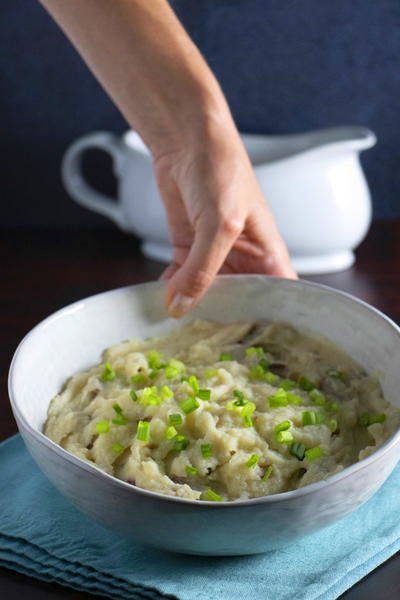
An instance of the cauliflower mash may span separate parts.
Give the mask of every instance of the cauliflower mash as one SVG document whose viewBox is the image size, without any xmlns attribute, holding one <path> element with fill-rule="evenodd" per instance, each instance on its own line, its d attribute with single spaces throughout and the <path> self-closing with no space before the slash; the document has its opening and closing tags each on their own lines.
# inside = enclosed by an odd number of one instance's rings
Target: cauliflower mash
<svg viewBox="0 0 400 600">
<path fill-rule="evenodd" d="M 129 340 L 104 351 L 104 362 L 69 379 L 64 388 L 51 402 L 43 431 L 48 437 L 74 455 L 135 486 L 169 495 L 200 500 L 229 501 L 263 496 L 296 489 L 326 478 L 373 452 L 400 426 L 400 411 L 386 402 L 376 378 L 366 374 L 356 362 L 325 339 L 307 335 L 286 324 L 245 322 L 225 324 L 196 320 L 161 337 L 144 340 Z"/>
</svg>

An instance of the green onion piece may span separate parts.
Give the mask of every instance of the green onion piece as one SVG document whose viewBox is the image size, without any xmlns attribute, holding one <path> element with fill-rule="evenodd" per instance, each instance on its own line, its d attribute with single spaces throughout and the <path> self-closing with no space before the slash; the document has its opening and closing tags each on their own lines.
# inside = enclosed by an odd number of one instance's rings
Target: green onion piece
<svg viewBox="0 0 400 600">
<path fill-rule="evenodd" d="M 326 415 L 324 413 L 320 412 L 316 412 L 316 424 L 318 425 L 324 423 L 326 419 Z"/>
<path fill-rule="evenodd" d="M 300 389 L 307 391 L 309 391 L 313 390 L 316 386 L 316 385 L 305 377 L 303 376 L 302 375 L 299 379 L 299 385 Z"/>
<path fill-rule="evenodd" d="M 330 430 L 334 432 L 335 431 L 337 430 L 338 424 L 337 420 L 333 419 L 329 421 L 328 426 Z"/>
<path fill-rule="evenodd" d="M 130 396 L 133 401 L 137 401 L 138 399 L 138 397 L 136 391 L 132 389 L 131 391 L 130 389 Z"/>
<path fill-rule="evenodd" d="M 262 379 L 266 382 L 270 384 L 274 384 L 279 380 L 279 376 L 269 371 L 266 371 Z"/>
<path fill-rule="evenodd" d="M 292 389 L 296 387 L 295 383 L 289 380 L 281 380 L 280 383 L 280 387 L 286 391 Z"/>
<path fill-rule="evenodd" d="M 173 450 L 180 451 L 184 450 L 188 447 L 190 442 L 189 441 L 186 437 L 182 435 L 179 435 L 174 438 Z"/>
<path fill-rule="evenodd" d="M 309 462 L 314 461 L 314 460 L 323 456 L 323 451 L 320 446 L 315 446 L 305 451 L 305 457 Z"/>
<path fill-rule="evenodd" d="M 169 360 L 168 365 L 176 369 L 181 373 L 186 369 L 186 368 L 185 364 L 181 361 L 173 358 Z"/>
<path fill-rule="evenodd" d="M 137 432 L 136 436 L 137 440 L 145 442 L 149 441 L 149 435 L 150 423 L 146 421 L 139 421 L 137 427 Z"/>
<path fill-rule="evenodd" d="M 241 410 L 241 415 L 244 416 L 249 416 L 253 414 L 253 413 L 256 409 L 256 404 L 252 402 L 248 401 L 243 407 Z"/>
<path fill-rule="evenodd" d="M 271 363 L 267 359 L 263 357 L 258 361 L 258 365 L 265 371 L 267 371 Z"/>
<path fill-rule="evenodd" d="M 289 404 L 300 405 L 303 403 L 303 400 L 301 396 L 290 392 L 288 392 L 286 393 L 286 397 L 287 399 Z"/>
<path fill-rule="evenodd" d="M 233 401 L 233 405 L 236 407 L 242 407 L 249 403 L 248 402 L 245 398 L 240 399 L 239 397 L 237 400 Z"/>
<path fill-rule="evenodd" d="M 156 406 L 161 404 L 162 399 L 159 394 L 156 385 L 151 387 L 146 387 L 142 390 L 142 394 L 140 399 L 140 403 L 145 406 L 154 405 Z"/>
<path fill-rule="evenodd" d="M 171 389 L 168 386 L 164 385 L 161 389 L 161 395 L 165 398 L 169 398 L 173 397 L 173 393 Z"/>
<path fill-rule="evenodd" d="M 121 406 L 117 403 L 115 403 L 114 405 L 113 403 L 113 408 L 117 415 L 118 415 L 122 414 L 122 410 Z"/>
<path fill-rule="evenodd" d="M 149 375 L 148 375 L 151 380 L 155 380 L 160 373 L 160 371 L 155 369 L 151 371 L 150 371 Z"/>
<path fill-rule="evenodd" d="M 320 391 L 315 388 L 314 389 L 310 391 L 308 395 L 309 395 L 310 399 L 316 404 L 320 406 L 325 406 L 327 402 L 326 398 Z"/>
<path fill-rule="evenodd" d="M 272 409 L 274 407 L 278 407 L 287 406 L 288 404 L 287 392 L 286 391 L 280 388 L 276 393 L 266 399 L 269 401 L 269 405 Z"/>
<path fill-rule="evenodd" d="M 125 415 L 121 413 L 122 414 L 118 414 L 117 417 L 112 419 L 112 423 L 116 425 L 121 426 L 126 425 L 129 421 Z"/>
<path fill-rule="evenodd" d="M 270 476 L 273 470 L 273 466 L 271 464 L 266 470 L 262 478 L 262 481 L 266 481 Z"/>
<path fill-rule="evenodd" d="M 260 379 L 264 377 L 265 373 L 264 369 L 259 365 L 257 364 L 250 368 L 249 375 L 250 379 Z"/>
<path fill-rule="evenodd" d="M 377 423 L 382 423 L 386 420 L 386 415 L 382 413 L 383 414 L 374 415 L 370 415 L 367 413 L 363 413 L 359 418 L 359 422 L 361 425 L 368 426 Z"/>
<path fill-rule="evenodd" d="M 209 401 L 211 398 L 211 390 L 209 389 L 199 389 L 197 393 L 197 397 L 204 401 Z"/>
<path fill-rule="evenodd" d="M 235 389 L 233 392 L 233 395 L 240 400 L 245 400 L 244 393 L 240 391 Z"/>
<path fill-rule="evenodd" d="M 165 368 L 164 373 L 166 378 L 169 379 L 173 379 L 179 375 L 179 371 L 175 368 L 168 365 Z"/>
<path fill-rule="evenodd" d="M 116 378 L 116 374 L 114 370 L 112 368 L 109 362 L 104 363 L 104 367 L 103 371 L 101 375 L 101 379 L 104 381 L 112 381 Z"/>
<path fill-rule="evenodd" d="M 293 442 L 291 445 L 289 450 L 290 454 L 298 458 L 299 460 L 303 460 L 305 455 L 305 447 L 303 443 L 299 442 Z"/>
<path fill-rule="evenodd" d="M 174 438 L 178 433 L 174 426 L 172 425 L 166 429 L 165 434 L 166 439 L 168 439 L 169 440 Z"/>
<path fill-rule="evenodd" d="M 316 413 L 317 412 L 311 411 L 306 411 L 302 412 L 302 423 L 304 426 L 311 425 L 316 425 L 317 420 Z"/>
<path fill-rule="evenodd" d="M 214 369 L 209 369 L 204 371 L 203 376 L 204 378 L 209 379 L 218 375 L 218 370 Z"/>
<path fill-rule="evenodd" d="M 124 446 L 121 444 L 117 442 L 113 444 L 112 445 L 112 449 L 115 453 L 119 453 L 123 451 L 124 450 Z"/>
<path fill-rule="evenodd" d="M 161 362 L 161 356 L 159 352 L 155 350 L 150 350 L 147 354 L 146 356 L 148 361 L 148 364 L 151 369 L 156 369 L 160 368 Z"/>
<path fill-rule="evenodd" d="M 109 421 L 104 420 L 96 423 L 96 431 L 98 434 L 105 433 L 109 431 L 110 427 Z"/>
<path fill-rule="evenodd" d="M 258 454 L 252 454 L 248 461 L 246 463 L 246 467 L 250 469 L 256 466 L 260 457 Z"/>
<path fill-rule="evenodd" d="M 194 375 L 192 375 L 188 377 L 188 380 L 187 380 L 193 391 L 195 395 L 196 395 L 199 389 L 199 385 L 197 377 Z"/>
<path fill-rule="evenodd" d="M 244 415 L 243 418 L 243 422 L 246 427 L 252 427 L 253 425 L 253 423 L 251 417 L 248 415 Z"/>
<path fill-rule="evenodd" d="M 146 380 L 146 378 L 144 374 L 140 373 L 135 375 L 134 374 L 131 378 L 131 381 L 134 383 L 139 384 L 144 383 Z"/>
<path fill-rule="evenodd" d="M 245 352 L 247 356 L 254 356 L 252 355 L 262 356 L 264 355 L 264 351 L 262 347 L 248 347 Z"/>
<path fill-rule="evenodd" d="M 285 443 L 292 442 L 294 439 L 293 435 L 291 432 L 286 430 L 287 431 L 279 431 L 276 435 L 276 439 L 278 443 Z"/>
<path fill-rule="evenodd" d="M 180 381 L 183 382 L 189 382 L 189 378 L 187 377 L 181 377 Z"/>
<path fill-rule="evenodd" d="M 291 425 L 291 422 L 287 420 L 285 421 L 284 421 L 275 426 L 274 431 L 276 433 L 290 429 Z"/>
<path fill-rule="evenodd" d="M 191 397 L 182 401 L 179 405 L 182 411 L 186 414 L 193 412 L 198 409 L 200 405 L 197 399 L 193 397 Z"/>
<path fill-rule="evenodd" d="M 224 352 L 226 353 L 220 353 L 219 361 L 229 361 L 233 360 L 233 357 L 231 353 Z"/>
<path fill-rule="evenodd" d="M 213 456 L 213 452 L 210 444 L 202 444 L 201 447 L 201 453 L 203 458 L 209 458 Z"/>
<path fill-rule="evenodd" d="M 190 475 L 197 475 L 198 473 L 198 469 L 190 465 L 186 465 L 185 467 L 185 471 Z"/>
<path fill-rule="evenodd" d="M 208 498 L 213 501 L 222 501 L 222 497 L 210 489 L 209 489 L 205 492 Z"/>
<path fill-rule="evenodd" d="M 168 416 L 169 422 L 172 425 L 179 425 L 183 423 L 183 418 L 181 414 L 175 413 L 177 414 L 171 414 Z"/>
<path fill-rule="evenodd" d="M 329 402 L 328 404 L 327 402 L 325 409 L 331 412 L 336 412 L 340 410 L 340 406 L 339 403 L 335 402 Z"/>
<path fill-rule="evenodd" d="M 342 379 L 344 375 L 344 372 L 341 370 L 332 369 L 328 369 L 326 373 L 326 375 L 334 378 Z"/>
</svg>

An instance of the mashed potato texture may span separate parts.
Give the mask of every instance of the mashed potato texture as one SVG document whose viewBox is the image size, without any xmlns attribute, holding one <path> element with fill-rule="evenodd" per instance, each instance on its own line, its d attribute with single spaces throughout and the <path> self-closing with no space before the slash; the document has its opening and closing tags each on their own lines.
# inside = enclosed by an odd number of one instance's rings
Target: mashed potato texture
<svg viewBox="0 0 400 600">
<path fill-rule="evenodd" d="M 231 501 L 269 495 L 296 489 L 326 478 L 375 451 L 400 426 L 400 412 L 384 399 L 377 379 L 365 373 L 357 363 L 325 339 L 300 332 L 289 325 L 248 322 L 225 324 L 196 320 L 161 337 L 144 340 L 129 340 L 105 350 L 102 363 L 69 379 L 64 388 L 51 402 L 43 431 L 48 437 L 71 453 L 116 477 L 139 487 L 169 495 L 198 500 Z"/>
</svg>

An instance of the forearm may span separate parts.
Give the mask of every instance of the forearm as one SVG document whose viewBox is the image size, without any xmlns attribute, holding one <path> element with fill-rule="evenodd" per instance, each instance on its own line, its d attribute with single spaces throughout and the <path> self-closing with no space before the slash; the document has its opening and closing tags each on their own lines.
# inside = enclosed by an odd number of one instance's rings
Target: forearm
<svg viewBox="0 0 400 600">
<path fill-rule="evenodd" d="M 230 129 L 233 125 L 225 100 L 217 82 L 197 49 L 179 22 L 166 0 L 40 0 L 68 36 L 98 79 L 124 115 L 131 127 L 137 130 L 155 155 L 167 152 L 177 144 L 182 144 L 182 137 L 189 145 L 201 131 L 206 130 L 210 122 L 222 122 Z"/>
</svg>

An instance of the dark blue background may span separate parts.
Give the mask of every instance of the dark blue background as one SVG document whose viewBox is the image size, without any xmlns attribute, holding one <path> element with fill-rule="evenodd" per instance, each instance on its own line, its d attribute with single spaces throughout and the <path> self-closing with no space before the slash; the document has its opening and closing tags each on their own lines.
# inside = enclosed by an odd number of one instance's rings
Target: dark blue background
<svg viewBox="0 0 400 600">
<path fill-rule="evenodd" d="M 342 124 L 356 124 L 368 126 L 378 135 L 378 146 L 362 155 L 373 196 L 375 216 L 383 218 L 400 217 L 400 126 L 399 113 L 400 83 L 400 0 L 174 0 L 172 4 L 215 72 L 226 94 L 239 128 L 248 132 L 284 133 Z M 105 220 L 76 206 L 62 189 L 59 174 L 60 159 L 66 146 L 77 137 L 96 129 L 123 132 L 126 124 L 65 37 L 35 0 L 2 0 L 0 31 L 0 68 L 1 78 L 0 101 L 2 188 L 1 224 L 5 226 L 107 226 Z M 104 176 L 105 158 L 96 154 L 89 162 L 89 170 L 105 190 L 113 187 L 111 177 Z"/>
</svg>

